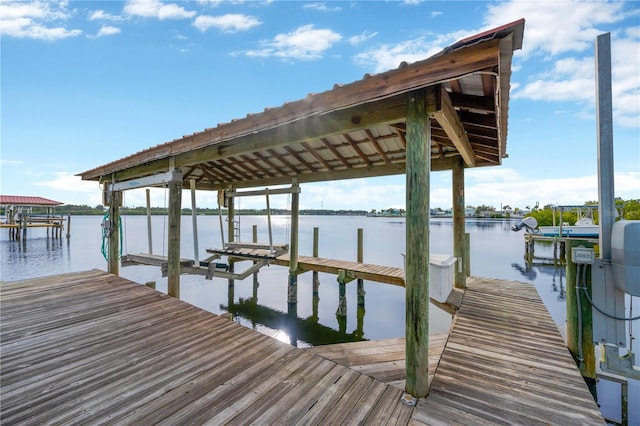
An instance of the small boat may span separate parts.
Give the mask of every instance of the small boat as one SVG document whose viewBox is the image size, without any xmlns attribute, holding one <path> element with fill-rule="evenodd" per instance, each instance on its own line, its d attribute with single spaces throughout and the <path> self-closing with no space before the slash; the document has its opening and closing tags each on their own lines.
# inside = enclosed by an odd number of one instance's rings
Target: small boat
<svg viewBox="0 0 640 426">
<path fill-rule="evenodd" d="M 542 236 L 553 237 L 584 238 L 599 238 L 599 226 L 594 223 L 593 216 L 593 211 L 597 210 L 598 205 L 590 205 L 588 206 L 556 206 L 554 209 L 554 225 L 548 226 L 538 226 L 537 220 L 531 216 L 526 217 L 518 224 L 512 227 L 512 231 L 518 231 L 524 228 L 526 233 Z M 577 219 L 575 225 L 571 225 L 567 222 L 562 222 L 562 212 L 572 210 L 577 214 Z M 560 225 L 555 225 L 555 213 L 556 209 L 560 214 Z"/>
</svg>

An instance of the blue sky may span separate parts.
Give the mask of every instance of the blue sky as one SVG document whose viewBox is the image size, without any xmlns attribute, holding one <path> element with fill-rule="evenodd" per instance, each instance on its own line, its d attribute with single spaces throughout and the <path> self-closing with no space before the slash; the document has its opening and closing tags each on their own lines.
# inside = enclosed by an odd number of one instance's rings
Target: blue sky
<svg viewBox="0 0 640 426">
<path fill-rule="evenodd" d="M 365 73 L 379 73 L 432 55 L 461 38 L 522 18 L 526 19 L 523 48 L 514 55 L 507 150 L 509 156 L 501 166 L 466 171 L 466 204 L 525 208 L 536 204 L 574 204 L 597 199 L 597 170 L 594 59 L 594 44 L 598 34 L 612 33 L 615 194 L 626 199 L 640 197 L 640 2 L 514 1 L 356 1 L 352 2 L 244 1 L 108 1 L 18 2 L 0 1 L 1 72 L 1 169 L 0 194 L 42 196 L 70 204 L 99 205 L 101 194 L 96 182 L 82 182 L 75 174 L 171 140 L 272 107 L 361 79 Z M 301 208 L 362 209 L 404 207 L 404 175 L 399 176 L 302 185 Z M 431 207 L 449 208 L 451 204 L 450 171 L 431 174 Z M 125 196 L 126 206 L 144 206 L 144 192 L 129 191 Z M 198 206 L 215 207 L 215 195 L 198 191 Z M 264 207 L 264 199 L 244 198 L 241 207 Z M 152 205 L 165 206 L 164 190 L 154 190 Z M 271 204 L 283 208 L 286 198 Z M 182 205 L 190 206 L 187 193 Z"/>
</svg>

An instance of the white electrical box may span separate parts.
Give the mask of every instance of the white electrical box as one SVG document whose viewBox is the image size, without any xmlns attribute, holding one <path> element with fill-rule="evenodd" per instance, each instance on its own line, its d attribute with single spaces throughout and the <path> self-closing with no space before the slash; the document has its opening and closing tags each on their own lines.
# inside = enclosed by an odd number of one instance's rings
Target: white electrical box
<svg viewBox="0 0 640 426">
<path fill-rule="evenodd" d="M 572 263 L 577 264 L 593 264 L 595 260 L 595 254 L 593 248 L 587 248 L 583 246 L 572 247 L 571 255 Z"/>
<path fill-rule="evenodd" d="M 611 236 L 611 255 L 612 273 L 615 286 L 619 289 L 634 296 L 640 296 L 640 220 L 622 220 L 614 223 Z"/>
</svg>

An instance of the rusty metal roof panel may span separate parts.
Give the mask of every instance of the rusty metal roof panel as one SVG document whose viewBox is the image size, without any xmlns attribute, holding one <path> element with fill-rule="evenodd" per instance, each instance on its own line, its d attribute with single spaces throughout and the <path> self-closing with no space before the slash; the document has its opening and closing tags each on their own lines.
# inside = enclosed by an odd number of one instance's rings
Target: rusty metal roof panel
<svg viewBox="0 0 640 426">
<path fill-rule="evenodd" d="M 0 195 L 0 205 L 8 205 L 31 206 L 59 206 L 64 204 L 64 203 L 36 196 L 24 196 L 4 195 Z"/>
<path fill-rule="evenodd" d="M 203 185 L 286 183 L 291 177 L 300 176 L 309 181 L 329 180 L 360 176 L 363 168 L 370 176 L 403 173 L 406 148 L 406 99 L 411 91 L 442 84 L 444 97 L 450 102 L 456 117 L 451 117 L 468 137 L 477 165 L 498 165 L 505 156 L 511 58 L 514 50 L 521 47 L 524 21 L 520 20 L 460 41 L 429 58 L 375 75 L 365 75 L 361 80 L 345 85 L 337 85 L 325 92 L 308 95 L 303 99 L 257 113 L 164 143 L 80 174 L 84 180 L 102 180 L 108 177 L 124 180 L 165 171 L 173 164 Z M 459 155 L 457 146 L 436 118 L 432 120 L 432 161 Z M 445 162 L 436 167 L 448 167 Z"/>
</svg>

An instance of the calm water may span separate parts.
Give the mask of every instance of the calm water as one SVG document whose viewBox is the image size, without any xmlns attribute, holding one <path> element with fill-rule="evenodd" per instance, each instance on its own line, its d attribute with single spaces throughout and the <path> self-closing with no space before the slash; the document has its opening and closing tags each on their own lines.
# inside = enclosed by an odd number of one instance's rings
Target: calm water
<svg viewBox="0 0 640 426">
<path fill-rule="evenodd" d="M 337 319 L 338 286 L 335 275 L 319 274 L 320 283 L 319 298 L 315 301 L 312 294 L 312 273 L 306 273 L 298 276 L 298 300 L 297 313 L 287 313 L 286 295 L 288 271 L 285 267 L 271 266 L 260 270 L 257 289 L 251 276 L 230 286 L 227 279 L 206 280 L 203 276 L 182 275 L 181 280 L 181 299 L 214 313 L 233 312 L 237 322 L 298 346 L 304 346 L 363 339 L 374 340 L 404 336 L 404 288 L 365 281 L 365 310 L 358 309 L 355 281 L 347 286 L 347 322 Z M 101 216 L 73 216 L 71 222 L 71 239 L 48 239 L 45 229 L 30 229 L 26 241 L 9 241 L 7 232 L 0 234 L 0 280 L 8 281 L 96 268 L 106 270 L 106 263 L 101 253 Z M 468 220 L 465 227 L 471 238 L 471 272 L 473 276 L 499 278 L 534 284 L 560 330 L 564 330 L 565 316 L 564 287 L 564 268 L 551 265 L 527 266 L 523 258 L 524 246 L 523 234 L 510 231 L 512 221 Z M 313 216 L 300 216 L 299 254 L 312 255 L 313 227 L 319 227 L 319 255 L 323 257 L 356 261 L 357 247 L 357 229 L 362 227 L 364 235 L 364 261 L 368 263 L 402 267 L 405 248 L 404 218 L 384 218 Z M 148 247 L 146 216 L 126 216 L 121 220 L 124 231 L 123 253 L 147 253 Z M 201 260 L 207 257 L 206 248 L 221 248 L 220 226 L 218 216 L 198 216 L 199 256 Z M 452 254 L 452 221 L 447 219 L 436 219 L 431 222 L 430 243 L 431 253 Z M 167 292 L 167 285 L 158 268 L 145 266 L 121 267 L 121 275 L 136 282 L 156 281 L 158 291 Z M 241 241 L 252 241 L 252 225 L 258 225 L 258 241 L 269 242 L 267 216 L 241 216 Z M 619 386 L 603 382 L 599 385 L 600 401 L 606 415 L 616 418 L 619 412 Z M 152 220 L 154 254 L 166 254 L 166 217 L 154 216 Z M 182 216 L 181 258 L 194 258 L 193 233 L 191 216 Z M 273 216 L 272 220 L 273 244 L 288 244 L 290 236 L 289 216 Z M 451 317 L 431 304 L 430 315 L 430 333 L 447 333 Z M 640 387 L 637 382 L 630 384 L 629 401 L 640 401 Z M 552 257 L 552 247 L 537 245 L 535 255 Z M 629 412 L 634 421 L 640 416 L 637 404 L 630 403 Z M 236 263 L 236 272 L 249 267 L 250 262 Z"/>
</svg>

